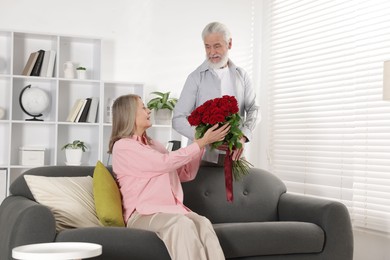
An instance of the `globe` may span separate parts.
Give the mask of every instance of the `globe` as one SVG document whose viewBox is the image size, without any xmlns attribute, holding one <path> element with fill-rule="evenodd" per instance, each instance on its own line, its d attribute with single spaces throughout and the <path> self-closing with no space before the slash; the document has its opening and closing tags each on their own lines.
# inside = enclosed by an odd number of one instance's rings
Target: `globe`
<svg viewBox="0 0 390 260">
<path fill-rule="evenodd" d="M 50 101 L 49 95 L 44 91 L 41 89 L 36 87 L 32 88 L 31 89 L 31 85 L 29 85 L 24 88 L 20 94 L 19 99 L 20 105 L 23 111 L 27 114 L 33 117 L 32 119 L 27 119 L 25 120 L 40 121 L 44 121 L 36 118 L 42 116 L 42 112 L 43 112 L 49 107 Z"/>
</svg>

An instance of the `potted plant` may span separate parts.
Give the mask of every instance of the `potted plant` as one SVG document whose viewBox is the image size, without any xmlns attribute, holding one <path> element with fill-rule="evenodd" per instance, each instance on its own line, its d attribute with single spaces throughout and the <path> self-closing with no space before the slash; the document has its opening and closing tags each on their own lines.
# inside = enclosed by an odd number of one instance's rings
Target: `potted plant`
<svg viewBox="0 0 390 260">
<path fill-rule="evenodd" d="M 150 93 L 159 96 L 150 100 L 147 104 L 148 109 L 152 110 L 154 111 L 154 115 L 155 123 L 158 124 L 171 124 L 172 112 L 177 102 L 177 98 L 169 98 L 170 92 L 152 92 Z"/>
<path fill-rule="evenodd" d="M 63 146 L 61 150 L 65 150 L 66 160 L 65 164 L 66 163 L 68 165 L 81 165 L 81 163 L 82 153 L 86 151 L 88 149 L 84 142 L 79 140 L 75 140 L 71 143 L 68 143 Z"/>
<path fill-rule="evenodd" d="M 86 68 L 81 66 L 77 67 L 76 70 L 78 79 L 86 79 Z"/>
</svg>

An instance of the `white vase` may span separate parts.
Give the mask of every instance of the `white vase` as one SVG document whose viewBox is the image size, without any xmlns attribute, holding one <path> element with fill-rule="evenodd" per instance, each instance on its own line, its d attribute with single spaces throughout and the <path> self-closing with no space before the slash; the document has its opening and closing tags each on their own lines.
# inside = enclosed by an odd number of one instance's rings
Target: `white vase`
<svg viewBox="0 0 390 260">
<path fill-rule="evenodd" d="M 66 165 L 81 165 L 82 153 L 83 153 L 82 149 L 75 149 L 67 148 L 66 150 L 65 148 L 66 161 Z"/>
<path fill-rule="evenodd" d="M 154 110 L 154 118 L 155 124 L 164 125 L 171 125 L 172 121 L 172 111 L 168 109 L 160 109 L 158 110 Z"/>
<path fill-rule="evenodd" d="M 74 66 L 72 62 L 70 61 L 66 61 L 68 62 L 65 62 L 63 66 L 64 72 L 64 78 L 68 78 L 70 79 L 74 78 Z"/>
</svg>

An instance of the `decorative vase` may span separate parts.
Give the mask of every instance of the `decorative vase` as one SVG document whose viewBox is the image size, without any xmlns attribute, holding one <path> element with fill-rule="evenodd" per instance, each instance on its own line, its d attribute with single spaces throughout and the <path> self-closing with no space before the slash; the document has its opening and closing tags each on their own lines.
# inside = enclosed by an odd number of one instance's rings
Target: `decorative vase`
<svg viewBox="0 0 390 260">
<path fill-rule="evenodd" d="M 168 109 L 160 109 L 158 110 L 154 110 L 154 118 L 155 124 L 164 125 L 171 125 L 172 121 L 172 111 Z"/>
<path fill-rule="evenodd" d="M 66 160 L 65 164 L 68 165 L 81 165 L 81 160 L 83 151 L 81 150 L 83 149 L 74 149 L 68 148 L 66 149 L 65 150 Z"/>
<path fill-rule="evenodd" d="M 68 62 L 65 62 L 63 66 L 64 72 L 64 78 L 68 78 L 70 79 L 74 78 L 74 66 L 72 62 L 70 61 L 66 61 Z"/>
</svg>

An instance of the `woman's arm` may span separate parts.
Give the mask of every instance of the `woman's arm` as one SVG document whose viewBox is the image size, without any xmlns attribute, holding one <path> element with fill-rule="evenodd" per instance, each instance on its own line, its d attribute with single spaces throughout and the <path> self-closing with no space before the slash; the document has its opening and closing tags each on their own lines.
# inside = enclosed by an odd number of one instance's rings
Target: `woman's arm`
<svg viewBox="0 0 390 260">
<path fill-rule="evenodd" d="M 165 149 L 162 151 L 158 148 L 158 145 L 151 145 L 153 146 L 144 145 L 133 139 L 121 139 L 115 143 L 113 151 L 113 164 L 114 170 L 118 173 L 133 175 L 133 176 L 141 178 L 152 178 L 162 174 L 166 174 L 179 168 L 191 161 L 191 159 L 199 153 L 200 149 L 198 145 L 194 143 L 189 146 L 185 147 L 169 153 Z"/>
<path fill-rule="evenodd" d="M 120 140 L 115 143 L 113 151 L 113 165 L 117 173 L 130 174 L 142 178 L 150 178 L 176 170 L 190 162 L 196 157 L 199 156 L 200 151 L 207 145 L 214 142 L 223 140 L 231 126 L 225 125 L 219 128 L 218 125 L 214 125 L 207 131 L 202 138 L 198 139 L 190 145 L 168 153 L 164 153 L 155 147 L 143 144 L 136 140 L 129 138 L 125 138 Z"/>
</svg>

